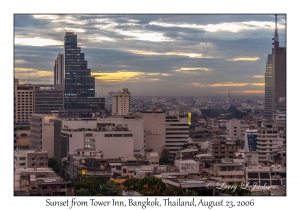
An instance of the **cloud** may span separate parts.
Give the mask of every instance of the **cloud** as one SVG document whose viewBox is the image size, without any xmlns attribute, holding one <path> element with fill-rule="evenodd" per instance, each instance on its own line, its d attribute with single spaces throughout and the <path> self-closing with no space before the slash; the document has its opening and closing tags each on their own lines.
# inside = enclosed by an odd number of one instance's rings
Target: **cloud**
<svg viewBox="0 0 300 210">
<path fill-rule="evenodd" d="M 266 84 L 262 83 L 238 83 L 229 82 L 225 83 L 221 83 L 211 84 L 207 86 L 216 87 L 236 87 L 251 86 L 263 86 Z"/>
<path fill-rule="evenodd" d="M 256 78 L 264 78 L 266 76 L 262 75 L 254 75 L 251 77 Z"/>
<path fill-rule="evenodd" d="M 227 59 L 225 60 L 232 61 L 256 61 L 261 59 L 258 57 L 236 57 L 238 58 Z"/>
<path fill-rule="evenodd" d="M 190 52 L 179 52 L 175 51 L 167 52 L 157 52 L 153 51 L 139 50 L 128 50 L 131 52 L 135 54 L 150 55 L 161 55 L 178 56 L 186 56 L 192 58 L 216 58 L 218 57 L 207 56 L 203 56 L 203 54 L 196 53 Z"/>
<path fill-rule="evenodd" d="M 41 38 L 42 37 L 26 38 L 16 37 L 15 40 L 15 45 L 19 45 L 36 46 L 44 46 L 59 45 L 63 45 L 63 43 L 64 42 L 51 39 Z"/>
<path fill-rule="evenodd" d="M 209 68 L 181 68 L 174 71 L 178 72 L 191 71 L 204 71 L 205 72 L 213 70 Z"/>
<path fill-rule="evenodd" d="M 28 61 L 24 60 L 20 59 L 22 60 L 14 60 L 15 65 L 16 64 L 20 64 L 29 63 Z"/>
<path fill-rule="evenodd" d="M 14 15 L 14 29 L 15 39 L 14 55 L 16 68 L 30 69 L 30 76 L 34 82 L 41 83 L 48 82 L 53 84 L 53 76 L 48 73 L 41 73 L 41 78 L 34 72 L 41 70 L 48 72 L 53 72 L 54 61 L 59 53 L 64 52 L 63 42 L 65 30 L 73 30 L 78 36 L 79 46 L 93 74 L 99 73 L 96 80 L 98 89 L 96 93 L 102 92 L 106 93 L 116 86 L 121 87 L 126 84 L 132 84 L 132 93 L 140 95 L 164 94 L 177 95 L 214 95 L 214 91 L 231 90 L 242 90 L 264 89 L 262 84 L 266 65 L 265 61 L 272 47 L 272 38 L 274 34 L 274 15 L 160 15 L 113 15 L 109 14 L 99 15 L 83 15 L 79 14 L 57 15 Z M 286 15 L 279 15 L 278 22 L 280 44 L 284 47 L 286 38 L 285 23 Z M 27 80 L 28 69 L 23 72 L 16 70 L 16 75 Z M 155 88 L 151 88 L 151 82 L 155 82 Z"/>
<path fill-rule="evenodd" d="M 192 83 L 193 86 L 198 87 L 207 87 L 207 86 L 201 83 Z"/>
<path fill-rule="evenodd" d="M 264 21 L 258 21 L 238 22 L 226 22 L 215 24 L 205 24 L 207 25 L 194 24 L 182 23 L 184 24 L 178 23 L 169 23 L 154 21 L 153 21 L 148 24 L 164 27 L 170 27 L 187 28 L 191 28 L 200 30 L 204 30 L 208 32 L 227 32 L 236 33 L 247 30 L 268 29 L 274 30 L 274 22 Z M 278 24 L 278 28 L 281 29 L 285 29 L 285 26 L 281 24 Z"/>
<path fill-rule="evenodd" d="M 266 92 L 263 90 L 230 90 L 230 93 L 241 94 L 263 94 Z M 228 94 L 228 91 L 214 91 L 214 93 L 224 94 Z"/>
<path fill-rule="evenodd" d="M 225 82 L 227 83 L 222 83 L 208 84 L 196 83 L 192 83 L 193 86 L 200 87 L 236 87 L 253 86 L 261 86 L 261 87 L 265 86 L 265 83 L 241 83 Z"/>
<path fill-rule="evenodd" d="M 93 76 L 95 76 L 95 79 L 100 80 L 104 82 L 119 82 L 131 80 L 138 80 L 140 75 L 142 75 L 145 73 L 141 72 L 132 72 L 122 71 L 118 71 L 116 72 L 105 72 L 107 73 L 91 72 L 92 77 Z"/>
</svg>

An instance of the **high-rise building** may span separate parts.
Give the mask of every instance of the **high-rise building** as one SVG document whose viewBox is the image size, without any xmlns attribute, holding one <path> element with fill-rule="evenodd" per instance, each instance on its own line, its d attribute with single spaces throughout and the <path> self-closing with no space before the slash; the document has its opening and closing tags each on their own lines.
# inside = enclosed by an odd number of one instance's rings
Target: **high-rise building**
<svg viewBox="0 0 300 210">
<path fill-rule="evenodd" d="M 72 110 L 81 109 L 90 109 L 94 111 L 105 110 L 105 98 L 95 98 L 95 78 L 91 76 L 91 69 L 88 68 L 87 63 L 85 59 L 84 53 L 81 52 L 81 48 L 77 46 L 77 35 L 72 32 L 66 32 L 64 45 L 65 49 L 65 82 L 64 105 L 64 109 L 74 109 Z"/>
<path fill-rule="evenodd" d="M 264 114 L 266 118 L 272 118 L 275 108 L 276 103 L 278 103 L 281 99 L 286 97 L 286 47 L 280 47 L 279 42 L 277 24 L 277 15 L 275 15 L 275 34 L 273 39 L 274 41 L 272 50 L 272 54 L 269 54 L 266 66 L 265 81 L 265 110 Z"/>
<path fill-rule="evenodd" d="M 57 85 L 64 85 L 65 79 L 64 64 L 65 60 L 64 59 L 64 55 L 63 53 L 59 53 L 57 59 L 55 60 L 54 73 L 54 84 Z"/>
<path fill-rule="evenodd" d="M 32 84 L 19 84 L 19 80 L 15 80 L 15 123 L 19 125 L 22 124 L 29 124 L 29 120 L 30 116 L 34 113 L 34 93 L 33 89 L 34 89 Z"/>
<path fill-rule="evenodd" d="M 131 94 L 126 87 L 125 89 L 124 87 L 123 92 L 119 91 L 120 92 L 114 93 L 112 95 L 112 115 L 128 115 L 130 111 L 130 106 Z"/>
<path fill-rule="evenodd" d="M 270 159 L 270 154 L 274 153 L 273 152 L 278 150 L 278 135 L 279 137 L 278 129 L 275 123 L 267 121 L 262 123 L 261 127 L 259 127 L 258 132 L 256 143 L 257 143 L 257 149 L 259 156 L 259 162 L 267 164 Z"/>
<path fill-rule="evenodd" d="M 63 109 L 63 95 L 64 97 L 63 85 L 33 85 L 34 87 L 34 113 L 37 114 L 51 114 L 52 111 L 57 111 L 61 109 Z"/>
<path fill-rule="evenodd" d="M 29 124 L 29 120 L 31 115 L 35 113 L 38 114 L 51 114 L 51 111 L 59 110 L 63 108 L 63 85 L 50 85 L 28 84 L 19 84 L 19 80 L 15 79 L 14 93 L 15 103 L 14 107 L 15 121 L 16 125 L 25 124 Z"/>
<path fill-rule="evenodd" d="M 34 114 L 33 114 L 30 119 L 30 145 L 31 149 L 38 150 L 42 150 L 47 151 L 50 158 L 54 158 L 54 122 L 56 118 L 56 115 L 55 115 Z"/>
</svg>

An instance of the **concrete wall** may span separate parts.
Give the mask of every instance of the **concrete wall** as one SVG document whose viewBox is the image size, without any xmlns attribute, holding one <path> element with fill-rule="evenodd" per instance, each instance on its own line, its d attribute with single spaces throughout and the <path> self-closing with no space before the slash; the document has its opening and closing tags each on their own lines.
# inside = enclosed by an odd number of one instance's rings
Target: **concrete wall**
<svg viewBox="0 0 300 210">
<path fill-rule="evenodd" d="M 90 133 L 94 136 L 88 138 L 96 140 L 95 141 L 95 147 L 96 151 L 102 151 L 104 156 L 104 158 L 118 158 L 122 156 L 132 156 L 134 155 L 133 148 L 133 137 L 105 137 L 105 134 L 129 134 L 133 132 L 119 131 L 105 131 L 101 132 L 93 131 L 62 131 L 62 135 L 67 134 L 69 135 L 69 153 L 71 154 L 73 153 L 75 149 L 83 149 L 84 147 L 84 140 L 88 137 L 85 137 L 85 134 Z"/>
<path fill-rule="evenodd" d="M 142 117 L 144 121 L 145 137 L 145 148 L 148 149 L 153 149 L 153 152 L 157 152 L 160 154 L 165 145 L 165 113 L 143 113 Z"/>
</svg>

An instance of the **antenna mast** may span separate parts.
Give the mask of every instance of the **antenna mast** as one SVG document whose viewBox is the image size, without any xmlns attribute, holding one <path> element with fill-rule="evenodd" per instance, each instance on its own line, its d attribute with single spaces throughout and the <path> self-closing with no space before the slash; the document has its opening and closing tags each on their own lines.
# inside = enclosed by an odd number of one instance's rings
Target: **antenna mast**
<svg viewBox="0 0 300 210">
<path fill-rule="evenodd" d="M 273 37 L 274 43 L 273 41 L 274 48 L 278 48 L 279 46 L 279 39 L 278 35 L 277 20 L 277 14 L 275 14 L 275 30 L 274 39 Z"/>
</svg>

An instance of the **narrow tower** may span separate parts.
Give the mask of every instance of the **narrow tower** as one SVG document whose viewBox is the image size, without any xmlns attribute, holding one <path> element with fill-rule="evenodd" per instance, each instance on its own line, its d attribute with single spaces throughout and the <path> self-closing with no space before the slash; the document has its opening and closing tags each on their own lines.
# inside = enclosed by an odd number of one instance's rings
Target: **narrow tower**
<svg viewBox="0 0 300 210">
<path fill-rule="evenodd" d="M 274 39 L 273 37 L 274 43 L 273 41 L 274 48 L 278 48 L 279 46 L 279 39 L 278 35 L 277 20 L 277 14 L 275 14 L 275 30 Z"/>
</svg>

